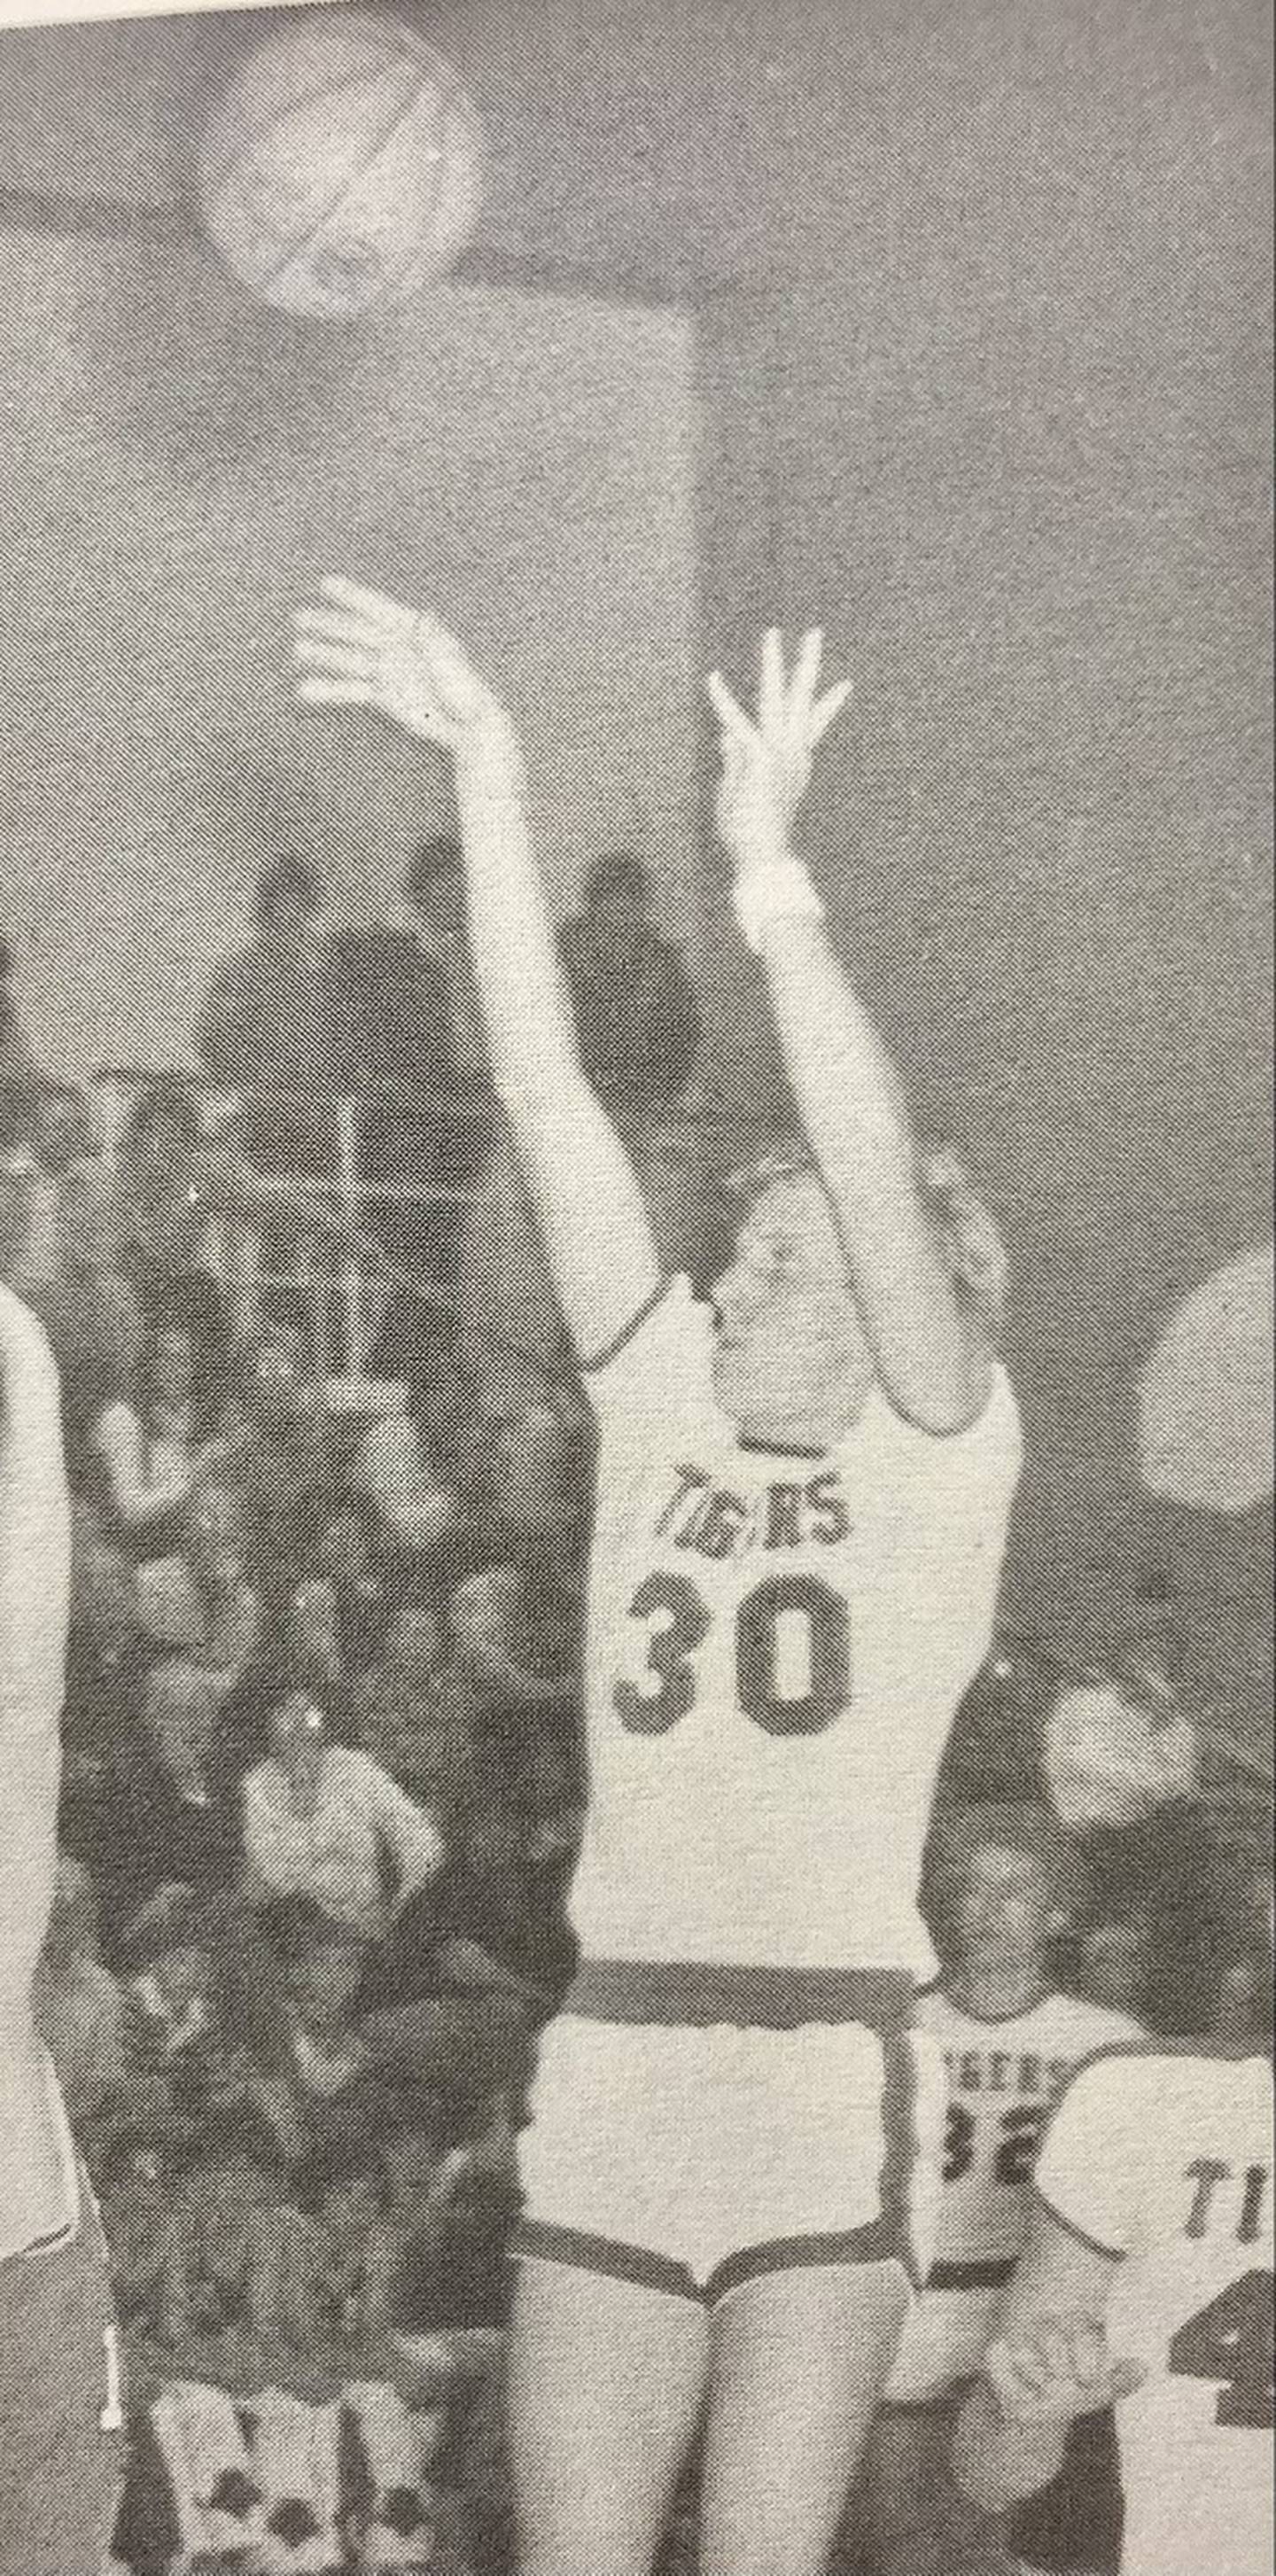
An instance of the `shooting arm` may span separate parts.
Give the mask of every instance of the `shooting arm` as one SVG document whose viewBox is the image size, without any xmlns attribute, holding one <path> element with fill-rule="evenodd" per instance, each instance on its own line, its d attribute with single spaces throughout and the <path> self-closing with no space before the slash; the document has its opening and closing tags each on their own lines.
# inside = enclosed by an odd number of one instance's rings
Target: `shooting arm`
<svg viewBox="0 0 1276 2576">
<path fill-rule="evenodd" d="M 577 1053 L 569 1001 L 561 983 L 553 928 L 531 845 L 521 753 L 510 720 L 451 636 L 432 619 L 360 586 L 330 579 L 323 584 L 325 605 L 298 618 L 296 652 L 304 671 L 298 693 L 310 705 L 357 705 L 380 711 L 407 733 L 445 749 L 453 758 L 469 894 L 471 941 L 493 1072 L 545 1239 L 556 1288 L 576 1347 L 587 1361 L 609 1346 L 642 1307 L 658 1282 L 658 1260 L 636 1178 L 620 1140 L 585 1079 Z"/>
<path fill-rule="evenodd" d="M 636 1177 L 618 1135 L 585 1078 L 576 1049 L 574 1022 L 561 975 L 553 927 L 530 842 L 520 755 L 507 728 L 495 726 L 461 749 L 457 765 L 458 800 L 467 868 L 473 951 L 494 1077 L 542 1228 L 557 1291 L 576 1347 L 586 1361 L 608 1348 L 652 1294 L 659 1278 L 658 1259 Z"/>
<path fill-rule="evenodd" d="M 779 636 L 773 629 L 764 640 L 756 720 L 747 716 L 716 673 L 708 685 L 720 721 L 723 768 L 717 803 L 717 831 L 736 870 L 735 901 L 741 924 L 762 959 L 782 1052 L 806 1136 L 837 1217 L 861 1318 L 885 1386 L 898 1407 L 926 1429 L 942 1432 L 961 1426 L 977 1410 L 989 1383 L 989 1356 L 967 1327 L 940 1240 L 919 1192 L 914 1142 L 900 1086 L 883 1044 L 829 943 L 819 899 L 795 851 L 791 831 L 810 777 L 814 750 L 850 694 L 844 683 L 817 697 L 822 637 L 814 630 L 804 640 L 791 675 L 786 674 Z"/>
<path fill-rule="evenodd" d="M 837 958 L 820 918 L 779 912 L 762 927 L 759 942 L 780 1044 L 806 1136 L 836 1214 L 865 1330 L 886 1387 L 899 1409 L 930 1431 L 946 1432 L 967 1422 L 983 1402 L 989 1380 L 988 1357 L 970 1333 L 918 1189 L 914 1143 L 902 1092 L 884 1045 Z"/>
</svg>

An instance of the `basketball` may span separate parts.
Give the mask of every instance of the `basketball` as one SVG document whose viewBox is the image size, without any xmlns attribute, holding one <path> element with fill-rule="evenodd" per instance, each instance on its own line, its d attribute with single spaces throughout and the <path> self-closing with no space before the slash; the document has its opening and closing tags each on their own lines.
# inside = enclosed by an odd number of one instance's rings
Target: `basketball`
<svg viewBox="0 0 1276 2576">
<path fill-rule="evenodd" d="M 295 315 L 336 321 L 401 304 L 446 273 L 471 237 L 481 198 L 482 138 L 476 111 L 454 73 L 432 48 L 394 18 L 343 10 L 256 47 L 235 76 L 206 125 L 199 162 L 198 196 L 206 233 L 228 269 L 261 301 Z"/>
</svg>

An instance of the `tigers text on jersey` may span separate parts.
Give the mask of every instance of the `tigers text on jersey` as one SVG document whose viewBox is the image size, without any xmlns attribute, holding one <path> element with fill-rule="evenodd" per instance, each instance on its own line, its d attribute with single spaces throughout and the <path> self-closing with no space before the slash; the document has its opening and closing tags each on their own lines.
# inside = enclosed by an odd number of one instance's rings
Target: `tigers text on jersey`
<svg viewBox="0 0 1276 2576">
<path fill-rule="evenodd" d="M 945 2061 L 948 2106 L 943 2176 L 944 2188 L 934 2252 L 935 2264 L 963 2266 L 1007 2262 L 1018 2257 L 1027 2238 L 1030 2212 L 1028 2186 L 1050 2108 L 1079 2064 L 1105 2047 L 1142 2041 L 1144 2034 L 1133 2019 L 1089 2001 L 1062 1993 L 1049 1993 L 1027 2011 L 1006 2020 L 986 2021 L 962 2011 L 938 1988 L 919 1996 L 914 2019 L 939 2042 Z"/>
<path fill-rule="evenodd" d="M 1101 2056 L 1077 2075 L 1050 2125 L 1038 2165 L 1037 2186 L 1046 2205 L 1064 2225 L 1120 2260 L 1107 2313 L 1109 2350 L 1141 2362 L 1149 2376 L 1117 2412 L 1127 2516 L 1122 2576 L 1271 2576 L 1273 2565 L 1273 2137 L 1272 2072 L 1269 2060 L 1180 2055 L 1151 2049 Z"/>
<path fill-rule="evenodd" d="M 601 1438 L 585 1678 L 591 1797 L 571 1916 L 586 1956 L 900 1968 L 925 1977 L 934 1963 L 915 1898 L 936 1773 L 957 1706 L 988 1650 L 1021 1445 L 1015 1399 L 1000 1369 L 978 1421 L 951 1437 L 933 1437 L 904 1421 L 875 1387 L 853 1429 L 829 1453 L 806 1456 L 750 1447 L 712 1395 L 712 1315 L 676 1280 L 591 1381 Z"/>
<path fill-rule="evenodd" d="M 991 2022 L 962 2011 L 937 1987 L 918 1996 L 913 2019 L 940 2046 L 945 2066 L 947 2102 L 942 2187 L 926 2286 L 911 2308 L 886 2394 L 890 2404 L 928 2404 L 979 2370 L 1009 2276 L 1027 2238 L 1030 2216 L 1029 2184 L 1042 2134 L 1053 2103 L 1078 2065 L 1102 2047 L 1142 2040 L 1140 2027 L 1127 2017 L 1080 1998 L 1053 1992 L 1016 2016 Z"/>
</svg>

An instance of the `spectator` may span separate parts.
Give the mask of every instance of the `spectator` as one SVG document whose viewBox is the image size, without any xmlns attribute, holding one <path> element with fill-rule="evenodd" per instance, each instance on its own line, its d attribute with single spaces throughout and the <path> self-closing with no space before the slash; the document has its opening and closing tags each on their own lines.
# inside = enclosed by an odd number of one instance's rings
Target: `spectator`
<svg viewBox="0 0 1276 2576">
<path fill-rule="evenodd" d="M 105 1928 L 114 1950 L 143 1911 L 170 1902 L 179 1894 L 214 1900 L 234 1884 L 240 1865 L 239 1823 L 232 1774 L 219 1724 L 220 1694 L 217 1676 L 184 1659 L 174 1658 L 156 1667 L 142 1686 L 142 1731 L 136 1742 L 122 1741 L 96 1785 L 77 1804 L 77 1843 L 93 1870 L 101 1894 Z"/>
<path fill-rule="evenodd" d="M 277 2117 L 278 2132 L 302 2141 L 381 2132 L 387 2126 L 425 2116 L 431 2103 L 446 2103 L 451 2119 L 471 2118 L 475 2104 L 495 2087 L 521 2079 L 527 2071 L 525 1999 L 496 1977 L 449 1981 L 441 1968 L 436 1982 L 442 1991 L 404 2002 L 384 1974 L 384 1957 L 366 1938 L 330 1920 L 317 1900 L 306 1895 L 275 1904 L 264 1918 L 285 1958 L 287 1987 L 278 2063 L 287 2109 Z"/>
<path fill-rule="evenodd" d="M 380 1660 L 365 1676 L 355 1701 L 360 1743 L 419 1804 L 433 1815 L 449 1848 L 486 1784 L 476 1734 L 480 1695 L 447 1650 L 444 1626 L 431 1597 L 410 1597 L 400 1605 Z"/>
<path fill-rule="evenodd" d="M 87 1101 L 79 1090 L 61 1083 L 46 1083 L 38 1096 L 0 1084 L 0 1129 L 29 1156 L 23 1240 L 13 1275 L 23 1295 L 51 1323 L 53 1310 L 101 1266 L 109 1244 L 109 1186 L 105 1169 L 93 1146 Z"/>
<path fill-rule="evenodd" d="M 211 1079 L 231 1093 L 251 1095 L 239 1122 L 240 1144 L 260 1170 L 311 1171 L 333 1160 L 333 1120 L 325 1098 L 336 1080 L 330 1041 L 331 1013 L 323 947 L 316 934 L 323 894 L 317 875 L 300 856 L 289 853 L 276 860 L 259 878 L 255 899 L 256 933 L 248 947 L 226 960 L 214 977 L 196 1030 L 195 1051 Z"/>
<path fill-rule="evenodd" d="M 368 1957 L 367 1937 L 333 1921 L 315 1897 L 308 1895 L 288 1898 L 272 1909 L 269 1926 L 273 1943 L 284 1960 L 283 2063 L 300 2123 L 316 2106 L 334 2103 L 362 2071 L 366 2054 L 356 2030 L 356 2007 Z"/>
<path fill-rule="evenodd" d="M 343 935 L 332 943 L 332 986 L 341 1021 L 342 1086 L 365 1096 L 362 1119 L 364 1182 L 423 1193 L 417 1201 L 369 1200 L 367 1222 L 393 1257 L 441 1282 L 452 1279 L 456 1262 L 458 1210 L 445 1194 L 465 1187 L 483 1164 L 495 1114 L 469 961 L 463 884 L 456 843 L 440 838 L 425 845 L 410 866 L 403 890 L 412 921 Z"/>
<path fill-rule="evenodd" d="M 332 1585 L 339 1649 L 344 1668 L 354 1682 L 374 1665 L 382 1653 L 395 1616 L 390 1562 L 382 1545 L 382 1520 L 375 1502 L 354 1486 L 335 1489 L 321 1501 L 313 1547 L 313 1562 L 316 1573 Z"/>
<path fill-rule="evenodd" d="M 582 910 L 563 926 L 561 954 L 572 1003 L 579 1053 L 586 1078 L 611 1115 L 624 1123 L 668 1112 L 684 1093 L 701 1043 L 702 1027 L 698 1004 L 679 953 L 655 931 L 650 918 L 651 886 L 643 862 L 629 850 L 617 850 L 599 859 L 587 875 Z"/>
<path fill-rule="evenodd" d="M 139 1624 L 152 1643 L 191 1660 L 211 1679 L 219 1699 L 225 1701 L 246 1677 L 262 1641 L 264 1622 L 261 1594 L 250 1567 L 255 1536 L 245 1495 L 238 1486 L 210 1483 L 201 1486 L 186 1511 L 181 1552 L 140 1566 L 137 1591 Z"/>
<path fill-rule="evenodd" d="M 281 2313 L 281 2293 L 292 2268 L 287 2259 L 299 2219 L 291 2204 L 284 2161 L 264 2142 L 252 2142 L 234 2126 L 204 2135 L 197 2158 L 188 2166 L 178 2211 L 176 2251 L 166 2278 L 164 2335 L 181 2374 L 233 2391 L 260 2387 L 266 2370 L 290 2340 Z"/>
<path fill-rule="evenodd" d="M 305 1333 L 284 1323 L 266 1325 L 242 1352 L 228 1412 L 231 1425 L 245 1438 L 239 1475 L 262 1555 L 282 1584 L 301 1569 L 294 1559 L 333 1479 L 323 1389 Z"/>
<path fill-rule="evenodd" d="M 182 1084 L 155 1084 L 135 1101 L 119 1149 L 116 1166 L 113 1263 L 132 1281 L 144 1305 L 171 1290 L 174 1282 L 200 1281 L 200 1291 L 220 1313 L 220 1300 L 211 1271 L 202 1260 L 208 1227 L 217 1211 L 202 1185 L 203 1125 L 196 1104 Z"/>
<path fill-rule="evenodd" d="M 333 1741 L 326 1712 L 312 1693 L 285 1687 L 274 1693 L 268 1716 L 268 1755 L 249 1772 L 244 1783 L 244 1838 L 250 1885 L 259 1901 L 296 1894 L 310 1895 L 335 1924 L 372 1939 L 387 1931 L 401 1907 L 430 1881 L 441 1864 L 444 1848 L 436 1825 L 365 1752 Z"/>
<path fill-rule="evenodd" d="M 35 2009 L 38 2028 L 53 2060 L 70 2122 L 83 2153 L 93 2163 L 110 2113 L 122 2106 L 129 2088 L 130 2067 L 126 2033 L 126 2006 L 121 1989 L 98 1955 L 96 1905 L 88 1873 L 64 1851 L 59 1856 L 53 1908 L 36 1979 Z"/>
<path fill-rule="evenodd" d="M 445 996 L 449 1059 L 461 1097 L 476 1102 L 491 1095 L 486 1039 L 473 971 L 469 937 L 468 906 L 461 849 L 454 836 L 437 835 L 423 843 L 413 857 L 405 879 L 404 893 L 420 922 L 424 948 L 441 972 Z"/>
<path fill-rule="evenodd" d="M 462 1668 L 485 1703 L 507 1709 L 549 1708 L 569 1704 L 578 1671 L 579 1602 L 555 1566 L 534 1570 L 522 1564 L 490 1565 L 457 1587 L 449 1612 L 449 1628 L 461 1655 Z"/>
<path fill-rule="evenodd" d="M 477 1481 L 479 1427 L 475 1389 L 460 1356 L 455 1324 L 411 1291 L 393 1297 L 367 1364 L 374 1379 L 405 1386 L 404 1409 L 382 1413 L 367 1426 L 357 1447 L 351 1471 L 354 1484 L 377 1508 L 383 1543 L 413 1557 L 430 1556 L 456 1529 Z"/>
<path fill-rule="evenodd" d="M 149 1908 L 129 1941 L 134 1970 L 127 1984 L 134 2050 L 139 2063 L 153 2074 L 167 2079 L 189 2099 L 200 2089 L 190 2079 L 214 2033 L 216 2013 L 215 1968 L 209 1932 L 189 1889 L 169 1888 Z"/>
<path fill-rule="evenodd" d="M 177 2164 L 174 2124 L 158 2118 L 117 2128 L 97 2178 L 104 2228 L 110 2252 L 113 2293 L 127 2358 L 130 2390 L 133 2400 L 158 2391 L 166 2366 L 173 2366 L 175 2358 L 167 2347 L 173 2318 L 174 2290 L 183 2257 L 182 2186 Z"/>
<path fill-rule="evenodd" d="M 91 1427 L 90 1443 L 103 1469 L 112 1531 L 122 1546 L 141 1560 L 161 1556 L 180 1544 L 184 1512 L 198 1481 L 228 1461 L 231 1444 L 215 1433 L 218 1394 L 209 1352 L 202 1349 L 179 1310 L 157 1315 L 146 1328 L 130 1390 L 103 1406 Z"/>
</svg>

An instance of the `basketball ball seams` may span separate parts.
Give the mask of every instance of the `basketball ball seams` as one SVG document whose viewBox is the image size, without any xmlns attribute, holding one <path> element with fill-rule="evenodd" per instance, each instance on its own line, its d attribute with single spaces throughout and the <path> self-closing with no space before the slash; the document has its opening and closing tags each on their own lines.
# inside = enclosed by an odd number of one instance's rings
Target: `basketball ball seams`
<svg viewBox="0 0 1276 2576">
<path fill-rule="evenodd" d="M 482 194 L 483 136 L 472 100 L 451 67 L 398 21 L 368 13 L 260 47 L 241 68 L 207 127 L 199 164 L 199 193 L 207 231 L 225 263 L 249 290 L 285 311 L 333 321 L 397 301 L 444 272 L 471 233 Z"/>
<path fill-rule="evenodd" d="M 398 99 L 395 114 L 409 104 L 416 91 L 417 74 L 413 65 L 389 65 L 384 60 L 371 71 L 364 71 L 347 83 L 331 85 L 289 102 L 271 121 L 247 135 L 223 176 L 219 203 L 206 208 L 215 239 L 219 220 L 225 225 L 224 205 L 236 182 L 245 189 L 255 175 L 261 182 L 261 193 L 253 211 L 255 224 L 285 246 L 281 257 L 261 267 L 258 283 L 264 288 L 274 283 L 329 220 L 342 198 L 367 165 L 363 157 L 340 173 L 335 191 L 316 218 L 303 232 L 289 231 L 286 220 L 273 219 L 263 199 L 271 187 L 278 185 L 277 175 L 262 163 L 262 149 L 286 134 L 290 121 L 341 95 L 344 90 L 365 90 L 372 101 L 390 69 L 404 71 L 411 85 L 411 96 Z"/>
<path fill-rule="evenodd" d="M 233 84 L 206 134 L 200 164 L 200 184 L 215 196 L 221 193 L 243 163 L 254 155 L 276 130 L 283 118 L 308 110 L 329 98 L 336 100 L 359 87 L 373 85 L 389 68 L 384 53 L 378 58 L 336 76 L 330 71 L 321 83 L 296 92 L 276 104 L 257 122 L 250 118 L 243 98 L 236 94 L 239 84 Z M 233 110 L 239 121 L 232 147 L 217 170 L 210 169 L 208 156 L 210 140 L 228 120 Z"/>
<path fill-rule="evenodd" d="M 343 173 L 335 193 L 331 196 L 315 222 L 290 245 L 284 257 L 266 272 L 263 283 L 268 286 L 280 286 L 292 270 L 302 268 L 353 185 L 372 172 L 402 126 L 419 103 L 421 95 L 417 66 L 402 66 L 409 73 L 409 92 L 401 97 L 378 133 L 370 150 L 363 153 L 353 184 L 349 173 Z"/>
<path fill-rule="evenodd" d="M 415 251 L 391 285 L 390 294 L 395 301 L 411 296 L 437 262 L 440 230 L 445 242 L 463 243 L 476 210 L 480 182 L 481 148 L 475 119 L 463 94 L 454 91 L 443 110 L 443 139 L 436 166 L 431 221 L 431 237 Z M 463 164 L 450 149 L 456 140 L 462 142 L 471 158 Z M 461 194 L 459 210 L 455 200 Z"/>
</svg>

